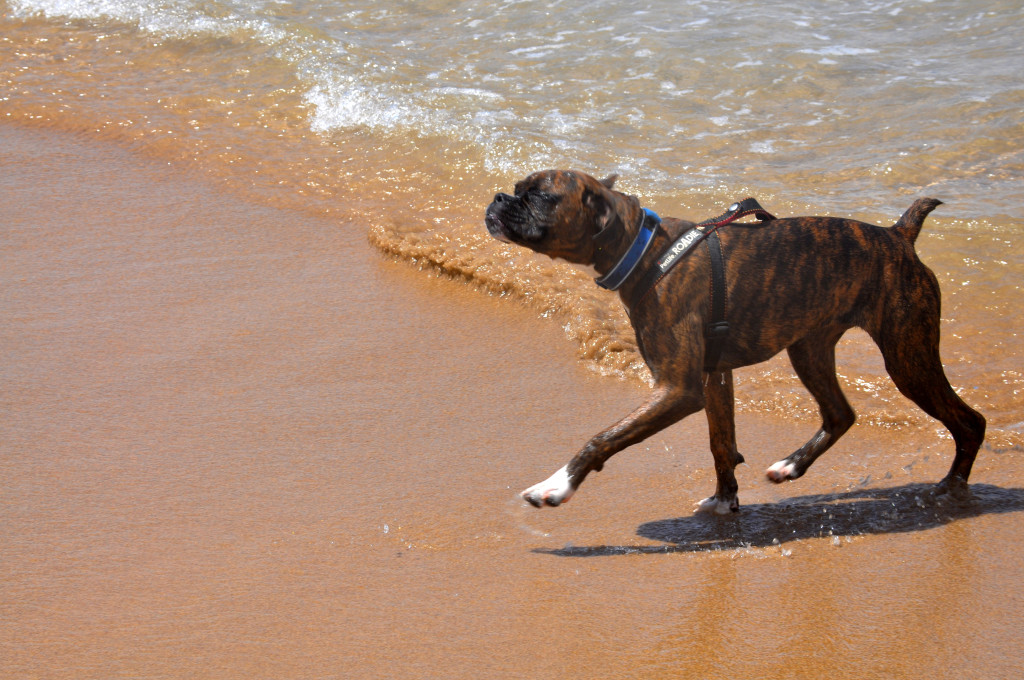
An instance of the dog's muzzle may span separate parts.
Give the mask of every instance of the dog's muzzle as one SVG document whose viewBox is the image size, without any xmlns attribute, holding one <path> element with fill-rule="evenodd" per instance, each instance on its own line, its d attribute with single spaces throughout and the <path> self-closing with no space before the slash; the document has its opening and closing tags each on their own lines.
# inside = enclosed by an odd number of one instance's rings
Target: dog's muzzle
<svg viewBox="0 0 1024 680">
<path fill-rule="evenodd" d="M 488 209 L 485 216 L 485 224 L 490 235 L 499 240 L 506 243 L 511 243 L 507 227 L 496 213 L 493 204 Z"/>
<path fill-rule="evenodd" d="M 485 217 L 485 224 L 491 236 L 505 243 L 513 243 L 513 235 L 519 235 L 512 225 L 514 219 L 511 213 L 514 211 L 514 203 L 519 199 L 508 194 L 498 193 L 487 209 Z"/>
</svg>

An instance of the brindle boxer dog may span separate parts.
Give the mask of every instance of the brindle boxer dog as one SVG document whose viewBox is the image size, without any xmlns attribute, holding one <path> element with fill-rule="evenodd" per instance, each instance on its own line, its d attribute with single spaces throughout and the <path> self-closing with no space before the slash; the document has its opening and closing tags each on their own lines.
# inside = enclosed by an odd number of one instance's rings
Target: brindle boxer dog
<svg viewBox="0 0 1024 680">
<path fill-rule="evenodd" d="M 710 250 L 701 244 L 680 260 L 667 276 L 648 290 L 637 290 L 646 283 L 643 274 L 678 236 L 695 225 L 688 221 L 665 218 L 636 270 L 618 290 L 628 312 L 642 354 L 654 377 L 654 396 L 622 420 L 594 436 L 561 470 L 520 494 L 529 504 L 556 506 L 568 501 L 589 473 L 600 470 L 611 456 L 697 411 L 706 408 L 717 481 L 716 493 L 697 504 L 697 509 L 725 514 L 739 509 L 734 468 L 744 460 L 735 443 L 732 369 L 762 362 L 785 349 L 798 376 L 821 407 L 822 427 L 805 445 L 767 469 L 768 479 L 777 483 L 798 478 L 852 426 L 856 417 L 840 388 L 835 371 L 835 345 L 846 330 L 856 326 L 867 331 L 883 353 L 886 369 L 901 392 L 951 431 L 957 448 L 952 467 L 935 491 L 968 496 L 967 481 L 985 431 L 986 420 L 958 397 L 947 381 L 939 355 L 940 291 L 935 275 L 918 258 L 913 245 L 924 219 L 941 202 L 927 198 L 917 200 L 893 227 L 884 228 L 846 219 L 811 217 L 780 219 L 759 225 L 735 223 L 718 231 L 725 263 L 727 335 L 715 366 L 705 366 L 706 334 L 711 308 Z M 534 173 L 515 186 L 514 195 L 499 193 L 486 211 L 486 225 L 492 236 L 568 262 L 593 266 L 603 276 L 613 269 L 631 247 L 645 217 L 637 198 L 613 190 L 615 175 L 601 181 L 579 172 L 553 170 Z"/>
</svg>

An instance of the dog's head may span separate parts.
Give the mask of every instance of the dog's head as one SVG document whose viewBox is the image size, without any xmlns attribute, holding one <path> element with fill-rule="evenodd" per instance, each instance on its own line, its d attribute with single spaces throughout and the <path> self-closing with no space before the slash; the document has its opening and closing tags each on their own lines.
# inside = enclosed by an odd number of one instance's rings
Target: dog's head
<svg viewBox="0 0 1024 680">
<path fill-rule="evenodd" d="M 549 170 L 534 173 L 516 184 L 513 195 L 498 193 L 487 209 L 485 219 L 489 233 L 499 240 L 520 245 L 550 256 L 585 265 L 593 264 L 596 247 L 594 237 L 617 219 L 632 219 L 632 212 L 640 213 L 639 201 L 611 189 L 617 177 L 613 175 L 602 180 L 574 171 Z"/>
</svg>

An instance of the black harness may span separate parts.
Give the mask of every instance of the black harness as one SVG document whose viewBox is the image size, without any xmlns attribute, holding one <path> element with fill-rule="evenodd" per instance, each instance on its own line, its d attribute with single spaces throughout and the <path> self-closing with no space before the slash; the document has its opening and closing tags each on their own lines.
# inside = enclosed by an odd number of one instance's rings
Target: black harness
<svg viewBox="0 0 1024 680">
<path fill-rule="evenodd" d="M 709 372 L 716 368 L 729 330 L 726 318 L 726 285 L 724 252 L 717 231 L 721 227 L 748 215 L 755 215 L 760 222 L 773 221 L 775 217 L 762 208 L 754 198 L 747 198 L 731 205 L 722 215 L 699 223 L 681 235 L 663 252 L 654 265 L 649 267 L 627 303 L 631 311 L 664 279 L 675 265 L 701 242 L 705 242 L 709 253 L 711 264 L 711 319 L 705 331 L 706 347 L 704 369 Z M 661 221 L 650 211 L 645 211 L 641 230 L 620 265 L 631 259 L 626 276 L 615 276 L 614 287 L 607 285 L 609 276 L 596 280 L 600 286 L 614 290 L 621 286 L 634 271 L 639 260 L 635 255 L 637 251 L 645 252 L 652 237 L 649 226 L 652 222 L 655 229 Z M 613 270 L 623 271 L 626 267 L 616 266 Z M 641 249 L 639 242 L 647 241 Z"/>
</svg>

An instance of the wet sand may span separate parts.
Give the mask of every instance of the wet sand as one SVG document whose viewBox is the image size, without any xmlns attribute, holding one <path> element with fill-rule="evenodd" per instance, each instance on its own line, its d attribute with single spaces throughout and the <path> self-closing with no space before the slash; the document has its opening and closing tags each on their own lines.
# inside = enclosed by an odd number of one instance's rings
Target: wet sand
<svg viewBox="0 0 1024 680">
<path fill-rule="evenodd" d="M 859 425 L 802 479 L 779 487 L 765 482 L 761 471 L 812 434 L 807 423 L 749 413 L 738 415 L 739 444 L 750 464 L 739 469 L 741 515 L 724 519 L 690 515 L 691 504 L 714 490 L 703 417 L 693 417 L 612 460 L 566 507 L 537 511 L 518 502 L 514 492 L 547 476 L 592 434 L 636 406 L 646 388 L 586 372 L 559 326 L 512 302 L 384 258 L 366 243 L 366 228 L 243 201 L 173 167 L 68 134 L 0 125 L 0 676 L 7 678 L 500 678 L 516 676 L 639 678 L 1011 678 L 1024 676 L 1024 560 L 1021 555 L 1024 468 L 1020 450 L 983 449 L 974 470 L 974 504 L 954 508 L 929 505 L 921 494 L 948 469 L 953 447 L 936 425 L 910 432 Z"/>
</svg>

